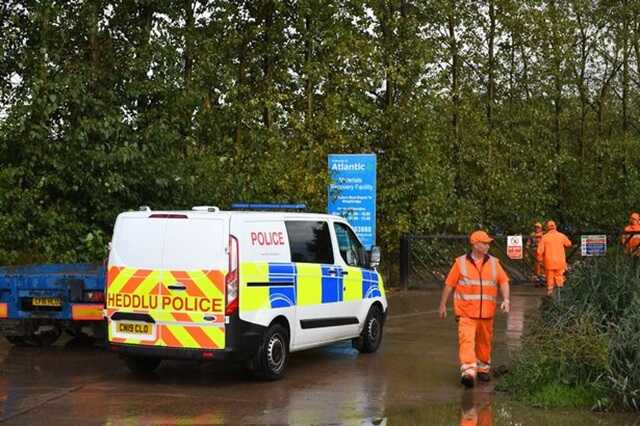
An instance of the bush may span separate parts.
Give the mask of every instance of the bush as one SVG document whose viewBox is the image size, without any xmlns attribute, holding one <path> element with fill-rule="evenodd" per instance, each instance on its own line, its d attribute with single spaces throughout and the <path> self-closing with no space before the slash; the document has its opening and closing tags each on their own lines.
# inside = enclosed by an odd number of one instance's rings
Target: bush
<svg viewBox="0 0 640 426">
<path fill-rule="evenodd" d="M 640 301 L 637 294 L 626 315 L 619 323 L 611 325 L 610 360 L 610 373 L 609 378 L 617 403 L 640 412 Z"/>
<path fill-rule="evenodd" d="M 592 316 L 586 315 L 572 323 L 551 325 L 541 318 L 534 320 L 534 324 L 524 337 L 521 351 L 517 356 L 511 372 L 500 385 L 503 389 L 511 391 L 516 398 L 535 406 L 548 407 L 570 406 L 574 407 L 591 406 L 606 395 L 602 378 L 606 376 L 608 361 L 608 341 L 605 334 L 601 333 Z"/>
<path fill-rule="evenodd" d="M 511 372 L 500 385 L 501 389 L 511 392 L 516 398 L 536 406 L 549 407 L 583 407 L 606 408 L 614 406 L 640 410 L 640 262 L 636 259 L 618 255 L 606 258 L 588 259 L 576 267 L 571 273 L 564 289 L 560 290 L 555 298 L 545 298 L 538 316 L 525 334 L 520 352 L 516 354 Z"/>
</svg>

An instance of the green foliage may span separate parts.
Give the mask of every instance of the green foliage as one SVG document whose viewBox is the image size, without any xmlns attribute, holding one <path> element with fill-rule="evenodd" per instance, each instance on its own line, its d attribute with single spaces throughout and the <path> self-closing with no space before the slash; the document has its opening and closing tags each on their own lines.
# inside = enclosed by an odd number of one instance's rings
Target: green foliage
<svg viewBox="0 0 640 426">
<path fill-rule="evenodd" d="M 540 316 L 527 331 L 520 351 L 517 355 L 511 372 L 500 385 L 502 389 L 510 391 L 518 398 L 534 405 L 548 406 L 575 406 L 605 408 L 615 405 L 636 410 L 640 410 L 640 321 L 640 263 L 637 259 L 624 256 L 612 256 L 604 259 L 593 259 L 580 265 L 572 272 L 565 288 L 561 290 L 556 299 L 546 299 L 541 308 Z"/>
<path fill-rule="evenodd" d="M 552 383 L 543 386 L 535 393 L 525 400 L 534 406 L 544 408 L 578 408 L 593 407 L 606 394 L 603 390 L 591 385 L 571 385 L 556 383 Z"/>
<path fill-rule="evenodd" d="M 626 315 L 616 324 L 611 324 L 612 334 L 609 357 L 611 366 L 610 383 L 617 402 L 624 406 L 640 412 L 640 300 L 637 293 Z"/>
<path fill-rule="evenodd" d="M 592 317 L 586 316 L 573 323 L 554 326 L 541 320 L 530 330 L 523 340 L 521 352 L 514 362 L 513 368 L 500 385 L 502 389 L 512 391 L 515 397 L 535 406 L 548 407 L 577 406 L 590 408 L 607 394 L 601 379 L 606 376 L 608 361 L 608 342 L 606 337 L 599 329 Z"/>
<path fill-rule="evenodd" d="M 399 238 L 404 232 L 466 232 L 479 225 L 508 231 L 528 228 L 533 218 L 551 217 L 578 227 L 617 229 L 640 200 L 640 166 L 637 101 L 638 6 L 635 1 L 614 3 L 495 0 L 464 2 L 453 0 L 318 1 L 241 0 L 237 1 L 8 0 L 0 8 L 0 264 L 40 261 L 100 261 L 116 214 L 143 204 L 158 208 L 182 208 L 205 203 L 226 207 L 233 201 L 303 201 L 315 211 L 325 210 L 328 179 L 325 160 L 329 153 L 374 152 L 379 156 L 378 235 L 389 268 L 394 267 Z"/>
</svg>

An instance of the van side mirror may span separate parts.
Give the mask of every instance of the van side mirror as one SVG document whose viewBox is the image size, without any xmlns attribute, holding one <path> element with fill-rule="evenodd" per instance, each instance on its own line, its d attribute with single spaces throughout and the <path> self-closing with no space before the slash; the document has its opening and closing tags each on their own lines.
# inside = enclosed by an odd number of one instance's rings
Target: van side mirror
<svg viewBox="0 0 640 426">
<path fill-rule="evenodd" d="M 379 247 L 377 246 L 373 246 L 371 250 L 370 261 L 370 267 L 375 268 L 379 266 L 381 259 L 381 252 Z"/>
</svg>

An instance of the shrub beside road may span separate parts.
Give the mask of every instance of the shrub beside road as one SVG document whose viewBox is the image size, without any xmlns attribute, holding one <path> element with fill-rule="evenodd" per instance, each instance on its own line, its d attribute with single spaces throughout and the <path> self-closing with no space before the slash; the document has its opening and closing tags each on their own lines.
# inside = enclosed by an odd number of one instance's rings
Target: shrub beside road
<svg viewBox="0 0 640 426">
<path fill-rule="evenodd" d="M 537 316 L 525 333 L 522 348 L 516 356 L 510 372 L 498 387 L 513 394 L 516 398 L 532 405 L 544 407 L 587 407 L 597 409 L 623 409 L 640 410 L 640 259 L 616 255 L 611 257 L 589 259 L 577 265 L 570 274 L 567 284 L 554 299 L 546 298 L 543 302 Z"/>
</svg>

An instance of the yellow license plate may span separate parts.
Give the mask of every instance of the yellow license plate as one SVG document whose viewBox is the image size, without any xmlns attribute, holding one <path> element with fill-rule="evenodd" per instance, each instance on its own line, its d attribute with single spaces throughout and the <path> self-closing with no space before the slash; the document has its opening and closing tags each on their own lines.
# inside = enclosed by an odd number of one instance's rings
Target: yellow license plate
<svg viewBox="0 0 640 426">
<path fill-rule="evenodd" d="M 53 307 L 58 307 L 62 306 L 62 301 L 60 298 L 48 297 L 34 297 L 32 300 L 32 305 L 34 306 Z"/>
<path fill-rule="evenodd" d="M 148 335 L 152 334 L 152 324 L 147 323 L 133 322 L 117 322 L 117 328 L 118 332 L 123 333 L 143 335 Z"/>
</svg>

